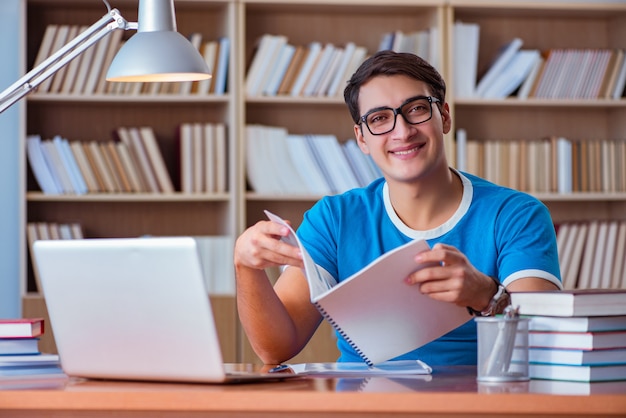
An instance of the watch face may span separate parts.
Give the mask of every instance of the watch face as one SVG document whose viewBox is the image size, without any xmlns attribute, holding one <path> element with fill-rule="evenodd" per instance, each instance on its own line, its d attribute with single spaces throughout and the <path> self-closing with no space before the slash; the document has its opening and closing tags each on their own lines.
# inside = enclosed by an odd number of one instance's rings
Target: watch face
<svg viewBox="0 0 626 418">
<path fill-rule="evenodd" d="M 506 290 L 504 290 L 496 302 L 495 305 L 494 309 L 492 314 L 499 314 L 504 312 L 505 308 L 511 304 L 511 300 L 510 295 Z"/>
</svg>

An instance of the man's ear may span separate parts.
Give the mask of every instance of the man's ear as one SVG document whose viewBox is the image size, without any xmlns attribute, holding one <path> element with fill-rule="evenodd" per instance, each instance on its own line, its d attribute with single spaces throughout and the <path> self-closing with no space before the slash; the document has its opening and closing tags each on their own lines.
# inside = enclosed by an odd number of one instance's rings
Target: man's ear
<svg viewBox="0 0 626 418">
<path fill-rule="evenodd" d="M 446 134 L 451 130 L 451 125 L 452 127 L 450 112 L 449 106 L 447 102 L 445 102 L 441 108 L 442 122 L 443 133 Z"/>
<path fill-rule="evenodd" d="M 363 137 L 362 125 L 358 124 L 354 124 L 354 132 L 356 140 L 357 143 L 362 152 L 366 154 L 369 154 L 369 148 Z"/>
</svg>

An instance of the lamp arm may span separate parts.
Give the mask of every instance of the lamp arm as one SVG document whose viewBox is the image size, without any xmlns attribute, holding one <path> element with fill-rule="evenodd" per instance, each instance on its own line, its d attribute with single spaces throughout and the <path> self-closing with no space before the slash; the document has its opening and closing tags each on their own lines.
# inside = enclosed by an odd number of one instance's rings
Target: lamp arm
<svg viewBox="0 0 626 418">
<path fill-rule="evenodd" d="M 126 21 L 120 14 L 117 9 L 112 9 L 98 21 L 46 59 L 10 86 L 0 94 L 0 114 L 29 93 L 64 66 L 82 53 L 112 31 L 119 29 L 127 30 L 132 29 L 137 29 L 137 23 L 131 23 Z"/>
</svg>

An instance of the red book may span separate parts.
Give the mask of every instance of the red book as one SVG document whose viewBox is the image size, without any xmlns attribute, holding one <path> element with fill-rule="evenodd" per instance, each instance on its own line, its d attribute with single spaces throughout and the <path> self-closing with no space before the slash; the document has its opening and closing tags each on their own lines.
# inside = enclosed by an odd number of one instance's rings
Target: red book
<svg viewBox="0 0 626 418">
<path fill-rule="evenodd" d="M 0 338 L 30 338 L 40 336 L 44 333 L 44 318 L 19 318 L 17 319 L 0 319 Z"/>
</svg>

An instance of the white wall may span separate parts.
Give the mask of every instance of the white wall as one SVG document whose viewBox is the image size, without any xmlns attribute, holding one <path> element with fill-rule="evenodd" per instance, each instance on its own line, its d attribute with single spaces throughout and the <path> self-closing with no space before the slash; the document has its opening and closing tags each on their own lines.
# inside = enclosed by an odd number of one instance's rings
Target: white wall
<svg viewBox="0 0 626 418">
<path fill-rule="evenodd" d="M 24 152 L 21 140 L 24 136 L 21 121 L 24 110 L 23 100 L 0 115 L 0 314 L 0 318 L 21 317 L 21 284 L 22 270 L 25 265 L 23 259 L 24 255 L 20 250 L 24 244 L 24 200 L 22 196 L 24 189 Z M 22 21 L 24 0 L 0 0 L 0 90 L 4 90 L 23 74 L 25 51 L 24 28 L 19 26 Z"/>
</svg>

